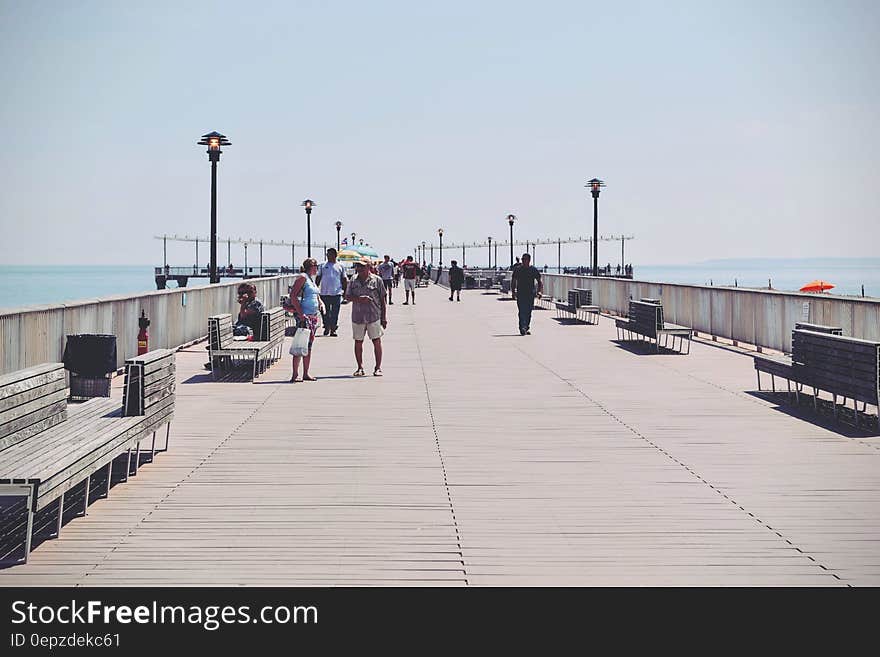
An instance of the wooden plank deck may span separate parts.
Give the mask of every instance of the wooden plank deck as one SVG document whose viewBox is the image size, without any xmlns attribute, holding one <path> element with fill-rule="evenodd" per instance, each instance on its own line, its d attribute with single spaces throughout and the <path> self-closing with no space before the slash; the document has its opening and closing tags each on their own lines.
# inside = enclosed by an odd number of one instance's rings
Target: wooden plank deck
<svg viewBox="0 0 880 657">
<path fill-rule="evenodd" d="M 59 540 L 45 541 L 25 564 L 0 571 L 1 585 L 880 585 L 880 438 L 851 437 L 780 411 L 772 401 L 752 395 L 755 383 L 751 358 L 695 342 L 690 356 L 638 354 L 615 344 L 613 323 L 604 318 L 600 326 L 560 325 L 549 311 L 535 310 L 531 337 L 516 334 L 515 303 L 468 290 L 460 303 L 448 303 L 445 289 L 432 287 L 418 291 L 418 306 L 391 306 L 383 379 L 355 379 L 346 305 L 339 338 L 317 338 L 313 383 L 289 384 L 289 355 L 254 383 L 213 382 L 201 366 L 207 355 L 202 344 L 178 353 L 178 396 L 170 450 L 89 508 L 89 515 L 66 525 Z"/>
</svg>

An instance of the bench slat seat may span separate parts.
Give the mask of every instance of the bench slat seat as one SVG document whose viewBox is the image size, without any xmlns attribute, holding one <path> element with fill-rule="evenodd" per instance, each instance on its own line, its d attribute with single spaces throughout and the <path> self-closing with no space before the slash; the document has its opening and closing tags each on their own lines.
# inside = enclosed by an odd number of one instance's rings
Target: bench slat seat
<svg viewBox="0 0 880 657">
<path fill-rule="evenodd" d="M 767 372 L 774 376 L 779 376 L 799 386 L 813 387 L 814 408 L 817 404 L 818 391 L 822 390 L 832 394 L 836 418 L 838 413 L 837 396 L 853 400 L 855 411 L 857 402 L 878 406 L 878 424 L 880 424 L 880 343 L 841 335 L 838 328 L 798 323 L 796 328 L 792 331 L 792 353 L 789 368 L 776 367 L 763 355 L 755 355 L 753 364 L 758 372 L 758 387 L 761 391 L 760 372 Z M 856 411 L 856 424 L 860 422 Z"/>
<path fill-rule="evenodd" d="M 164 426 L 170 427 L 175 401 L 175 379 L 174 350 L 160 349 L 126 361 L 123 402 L 106 398 L 97 398 L 67 407 L 63 364 L 46 364 L 0 377 L 0 399 L 3 403 L 0 419 L 0 499 L 4 504 L 0 512 L 3 538 L 0 542 L 0 559 L 6 561 L 23 545 L 25 562 L 31 547 L 35 514 L 56 503 L 55 538 L 60 532 L 65 509 L 65 494 L 75 488 L 72 499 L 85 512 L 92 498 L 90 485 L 96 472 L 106 472 L 106 477 L 98 479 L 108 496 L 112 480 L 113 462 L 123 459 L 125 479 L 137 472 L 141 443 L 152 434 L 151 459 L 156 453 L 156 432 Z M 8 504 L 6 500 L 23 497 L 27 502 Z M 132 452 L 135 456 L 132 473 Z"/>
<path fill-rule="evenodd" d="M 270 365 L 281 357 L 282 347 L 285 332 L 286 320 L 283 308 L 279 306 L 261 313 L 259 340 L 249 341 L 233 339 L 232 314 L 215 315 L 208 318 L 208 343 L 212 374 L 216 379 L 216 369 L 232 364 L 228 360 L 246 359 L 253 362 L 252 381 Z"/>
<path fill-rule="evenodd" d="M 654 341 L 659 354 L 661 343 L 668 344 L 668 336 L 672 337 L 673 347 L 675 343 L 675 339 L 679 339 L 680 351 L 686 339 L 688 346 L 685 353 L 689 353 L 691 340 L 693 335 L 693 328 L 665 322 L 663 316 L 663 307 L 659 299 L 642 299 L 638 301 L 633 300 L 629 301 L 628 317 L 616 319 L 615 324 L 618 334 L 618 340 L 632 340 L 632 333 Z"/>
</svg>

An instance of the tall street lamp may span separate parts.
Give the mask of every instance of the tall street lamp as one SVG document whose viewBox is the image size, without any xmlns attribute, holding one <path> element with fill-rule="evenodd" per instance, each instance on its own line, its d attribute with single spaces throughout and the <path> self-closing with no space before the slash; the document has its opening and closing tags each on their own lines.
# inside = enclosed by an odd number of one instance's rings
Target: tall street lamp
<svg viewBox="0 0 880 657">
<path fill-rule="evenodd" d="M 514 262 L 513 228 L 516 218 L 514 214 L 509 214 L 507 217 L 510 229 L 510 264 L 512 269 Z"/>
<path fill-rule="evenodd" d="M 439 264 L 441 268 L 443 264 L 442 254 L 443 242 L 443 234 L 444 232 L 442 228 L 438 228 L 439 242 Z"/>
<path fill-rule="evenodd" d="M 597 178 L 592 178 L 585 186 L 590 188 L 594 204 L 594 220 L 593 243 L 593 251 L 592 255 L 593 263 L 593 276 L 598 276 L 598 200 L 600 193 L 601 187 L 606 186 L 604 182 Z"/>
<path fill-rule="evenodd" d="M 305 208 L 305 210 L 307 217 L 307 257 L 311 258 L 311 241 L 310 222 L 310 218 L 313 207 L 315 207 L 316 203 L 310 199 L 307 199 L 300 204 Z"/>
<path fill-rule="evenodd" d="M 211 166 L 211 233 L 210 266 L 210 284 L 219 283 L 219 278 L 217 270 L 217 229 L 216 206 L 217 166 L 222 152 L 221 147 L 231 145 L 226 136 L 214 131 L 202 136 L 198 144 L 208 146 L 207 152 Z"/>
<path fill-rule="evenodd" d="M 426 242 L 423 241 L 421 245 L 422 251 L 422 262 L 426 262 Z"/>
<path fill-rule="evenodd" d="M 488 238 L 488 268 L 491 269 L 492 267 L 492 238 L 490 235 Z"/>
<path fill-rule="evenodd" d="M 340 249 L 341 251 L 341 246 L 340 233 L 342 225 L 343 225 L 341 221 L 337 220 L 335 224 L 337 232 L 337 253 Z"/>
</svg>

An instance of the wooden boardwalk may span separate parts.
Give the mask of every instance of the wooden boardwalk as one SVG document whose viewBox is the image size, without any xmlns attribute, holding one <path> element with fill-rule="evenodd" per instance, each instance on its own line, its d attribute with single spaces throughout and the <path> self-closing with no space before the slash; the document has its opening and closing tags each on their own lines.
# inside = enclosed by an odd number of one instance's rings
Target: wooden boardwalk
<svg viewBox="0 0 880 657">
<path fill-rule="evenodd" d="M 201 344 L 178 353 L 178 405 L 170 449 L 64 529 L 60 539 L 43 542 L 27 564 L 0 571 L 0 585 L 880 585 L 880 438 L 853 437 L 795 416 L 756 395 L 751 358 L 695 342 L 690 356 L 640 354 L 616 345 L 611 321 L 595 326 L 558 324 L 550 311 L 535 310 L 531 337 L 515 332 L 515 304 L 477 291 L 463 293 L 461 303 L 448 303 L 444 289 L 418 290 L 418 306 L 391 306 L 383 379 L 349 377 L 354 368 L 346 306 L 339 338 L 317 338 L 313 383 L 289 384 L 289 355 L 254 384 L 213 382 L 201 367 L 207 355 Z"/>
</svg>

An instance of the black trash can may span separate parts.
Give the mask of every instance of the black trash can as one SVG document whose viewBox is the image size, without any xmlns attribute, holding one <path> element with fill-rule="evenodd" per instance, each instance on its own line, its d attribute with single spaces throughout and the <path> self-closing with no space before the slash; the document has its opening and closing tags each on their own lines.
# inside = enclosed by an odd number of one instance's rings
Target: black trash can
<svg viewBox="0 0 880 657">
<path fill-rule="evenodd" d="M 76 335 L 68 335 L 63 357 L 64 366 L 70 373 L 70 400 L 81 400 L 97 397 L 110 397 L 110 379 L 116 370 L 117 352 L 115 335 L 93 334 L 80 334 Z"/>
</svg>

